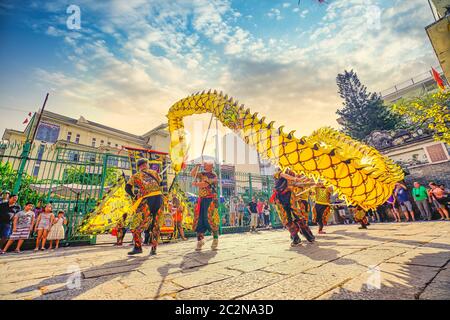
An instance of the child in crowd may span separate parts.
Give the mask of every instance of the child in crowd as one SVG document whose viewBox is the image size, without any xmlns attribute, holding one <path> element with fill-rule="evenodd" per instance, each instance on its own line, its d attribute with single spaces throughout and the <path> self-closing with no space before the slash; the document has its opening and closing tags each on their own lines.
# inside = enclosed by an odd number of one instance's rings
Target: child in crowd
<svg viewBox="0 0 450 320">
<path fill-rule="evenodd" d="M 52 212 L 52 204 L 48 204 L 44 207 L 44 211 L 39 215 L 37 219 L 35 228 L 35 232 L 37 232 L 36 246 L 34 250 L 34 251 L 38 251 L 39 250 L 39 246 L 41 243 L 41 247 L 40 250 L 43 251 L 45 250 L 45 244 L 47 239 L 48 233 L 51 227 L 53 219 L 54 219 L 54 215 Z"/>
<path fill-rule="evenodd" d="M 67 221 L 64 215 L 64 211 L 59 210 L 61 211 L 58 211 L 58 216 L 53 218 L 51 228 L 47 238 L 50 242 L 49 245 L 49 249 L 53 251 L 53 240 L 55 240 L 55 249 L 58 249 L 60 240 L 63 240 L 65 236 L 64 227 L 67 223 Z"/>
<path fill-rule="evenodd" d="M 24 241 L 29 238 L 30 232 L 32 230 L 35 218 L 34 219 L 33 204 L 28 201 L 25 206 L 23 211 L 18 212 L 13 219 L 13 226 L 12 233 L 8 241 L 3 250 L 0 251 L 0 254 L 3 254 L 7 252 L 8 248 L 12 245 L 15 240 L 19 240 L 18 241 L 15 251 L 17 253 L 21 253 L 20 249 Z"/>
</svg>

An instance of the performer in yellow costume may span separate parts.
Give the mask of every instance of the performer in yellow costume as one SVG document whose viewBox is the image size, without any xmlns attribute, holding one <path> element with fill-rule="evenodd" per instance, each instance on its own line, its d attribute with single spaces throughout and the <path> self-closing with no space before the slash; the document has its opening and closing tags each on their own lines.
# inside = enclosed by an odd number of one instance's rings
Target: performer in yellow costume
<svg viewBox="0 0 450 320">
<path fill-rule="evenodd" d="M 354 221 L 361 224 L 362 225 L 358 228 L 361 229 L 367 229 L 367 226 L 371 224 L 368 221 L 367 215 L 366 211 L 359 206 L 355 206 L 357 207 L 351 207 L 352 212 L 353 210 L 354 217 Z"/>
<path fill-rule="evenodd" d="M 200 252 L 205 242 L 204 237 L 204 233 L 209 230 L 213 235 L 212 250 L 216 250 L 218 246 L 219 228 L 220 220 L 218 210 L 218 202 L 216 189 L 217 187 L 217 177 L 213 170 L 213 164 L 209 162 L 205 162 L 203 165 L 204 171 L 199 172 L 200 168 L 198 165 L 191 171 L 191 175 L 196 179 L 192 184 L 194 187 L 198 187 L 199 193 L 198 202 L 195 211 L 193 228 L 197 234 L 197 245 L 196 250 Z"/>
<path fill-rule="evenodd" d="M 142 241 L 141 234 L 143 230 L 149 229 L 151 236 L 151 248 L 150 255 L 155 255 L 159 236 L 159 219 L 158 214 L 163 203 L 162 191 L 160 186 L 161 178 L 157 172 L 148 168 L 148 160 L 143 158 L 142 158 L 137 161 L 138 172 L 131 176 L 125 187 L 126 191 L 131 197 L 135 201 L 133 205 L 133 209 L 140 217 L 138 224 L 132 228 L 134 247 L 132 251 L 127 254 L 132 255 L 142 253 Z M 133 188 L 137 190 L 136 195 L 133 191 Z"/>
<path fill-rule="evenodd" d="M 318 234 L 323 234 L 327 233 L 323 230 L 325 224 L 327 224 L 328 218 L 331 212 L 330 206 L 331 200 L 331 193 L 332 189 L 321 184 L 318 184 L 314 191 L 315 197 L 315 213 L 313 221 L 317 223 L 319 227 Z"/>
</svg>

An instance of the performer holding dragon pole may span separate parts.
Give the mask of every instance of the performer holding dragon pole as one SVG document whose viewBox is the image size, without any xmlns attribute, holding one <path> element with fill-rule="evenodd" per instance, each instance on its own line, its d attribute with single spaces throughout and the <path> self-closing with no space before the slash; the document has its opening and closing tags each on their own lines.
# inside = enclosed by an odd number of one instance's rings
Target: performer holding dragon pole
<svg viewBox="0 0 450 320">
<path fill-rule="evenodd" d="M 317 184 L 315 191 L 315 222 L 318 224 L 319 228 L 318 234 L 323 234 L 327 233 L 323 230 L 324 225 L 326 225 L 330 212 L 331 196 L 332 188 L 326 187 L 322 184 Z"/>
<path fill-rule="evenodd" d="M 158 242 L 159 232 L 158 214 L 163 202 L 161 187 L 161 178 L 157 172 L 148 168 L 148 160 L 142 158 L 137 161 L 138 172 L 131 176 L 125 187 L 126 192 L 135 200 L 133 207 L 137 214 L 141 214 L 138 226 L 132 229 L 134 244 L 134 249 L 127 254 L 132 255 L 142 253 L 142 243 L 141 234 L 143 230 L 149 229 L 151 236 L 151 248 L 150 255 L 155 255 Z M 132 188 L 137 188 L 137 194 L 135 195 Z"/>
<path fill-rule="evenodd" d="M 277 205 L 280 218 L 283 224 L 288 230 L 290 232 L 292 241 L 291 246 L 300 246 L 301 240 L 299 236 L 299 231 L 310 242 L 314 242 L 315 239 L 303 215 L 297 206 L 297 202 L 295 196 L 292 191 L 293 185 L 302 186 L 307 186 L 303 179 L 295 177 L 294 174 L 287 170 L 284 172 L 279 169 L 274 175 L 275 182 L 274 193 L 272 196 L 271 201 Z"/>
<path fill-rule="evenodd" d="M 197 245 L 196 250 L 200 251 L 205 243 L 204 236 L 205 232 L 209 230 L 213 235 L 213 240 L 211 248 L 212 250 L 216 250 L 218 246 L 219 226 L 218 200 L 216 191 L 218 180 L 216 175 L 213 171 L 213 163 L 209 162 L 203 162 L 203 171 L 199 172 L 200 166 L 196 166 L 191 172 L 191 174 L 194 178 L 193 186 L 198 187 L 199 193 L 198 203 L 195 209 L 193 228 L 197 234 Z"/>
</svg>

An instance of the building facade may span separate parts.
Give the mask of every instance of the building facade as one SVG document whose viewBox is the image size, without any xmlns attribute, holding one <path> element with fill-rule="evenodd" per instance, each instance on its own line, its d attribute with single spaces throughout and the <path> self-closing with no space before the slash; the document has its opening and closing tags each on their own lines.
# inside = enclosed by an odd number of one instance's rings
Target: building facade
<svg viewBox="0 0 450 320">
<path fill-rule="evenodd" d="M 169 146 L 169 135 L 167 131 L 167 125 L 163 124 L 140 136 L 90 121 L 81 116 L 77 119 L 72 118 L 49 111 L 44 111 L 37 128 L 35 124 L 40 114 L 35 115 L 23 132 L 11 129 L 5 129 L 2 138 L 2 148 L 0 148 L 0 157 L 2 162 L 9 162 L 16 171 L 18 169 L 21 149 L 27 138 L 32 136 L 35 131 L 35 136 L 29 157 L 34 160 L 31 165 L 27 166 L 25 172 L 29 175 L 39 179 L 48 178 L 48 174 L 44 167 L 51 159 L 83 164 L 83 163 L 92 164 L 97 162 L 100 154 L 127 155 L 123 151 L 123 147 L 153 149 L 164 152 L 168 152 Z"/>
</svg>

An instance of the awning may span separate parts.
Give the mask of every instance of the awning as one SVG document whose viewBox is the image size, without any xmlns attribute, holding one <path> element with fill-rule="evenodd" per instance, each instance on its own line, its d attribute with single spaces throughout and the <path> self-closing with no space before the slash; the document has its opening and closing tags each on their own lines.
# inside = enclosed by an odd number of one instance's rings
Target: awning
<svg viewBox="0 0 450 320">
<path fill-rule="evenodd" d="M 71 183 L 69 184 L 31 184 L 30 187 L 33 190 L 39 193 L 46 193 L 51 192 L 51 196 L 54 197 L 72 199 L 77 195 L 81 198 L 97 198 L 101 190 L 101 186 L 89 185 Z M 110 190 L 110 185 L 103 188 L 104 194 Z"/>
</svg>

